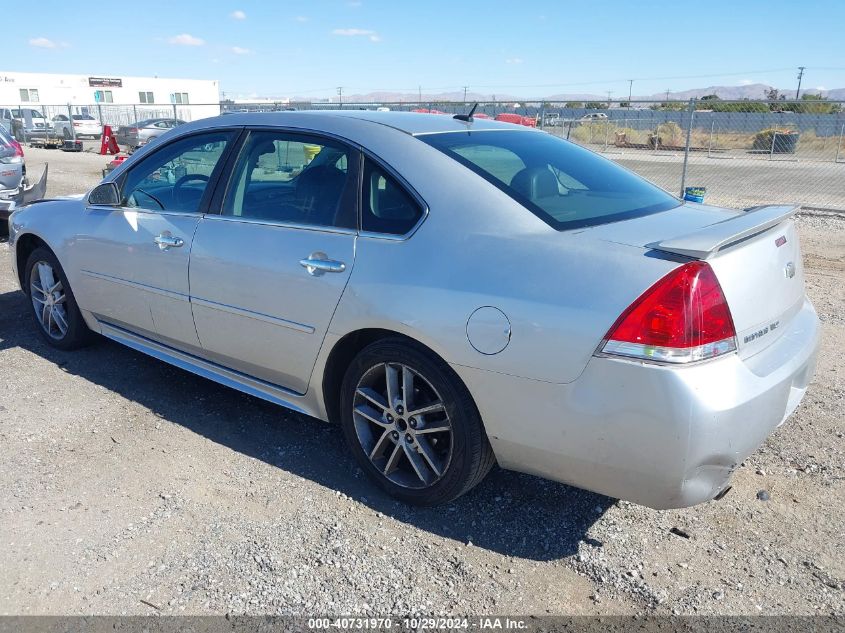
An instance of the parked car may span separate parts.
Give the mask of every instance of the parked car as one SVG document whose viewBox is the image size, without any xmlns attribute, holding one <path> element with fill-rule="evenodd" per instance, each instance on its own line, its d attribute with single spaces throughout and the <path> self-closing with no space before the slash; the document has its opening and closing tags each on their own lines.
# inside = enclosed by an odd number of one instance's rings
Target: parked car
<svg viewBox="0 0 845 633">
<path fill-rule="evenodd" d="M 501 113 L 495 116 L 495 120 L 498 121 L 516 124 L 531 127 L 536 127 L 536 118 L 525 116 L 513 113 Z"/>
<path fill-rule="evenodd" d="M 585 122 L 607 120 L 608 118 L 607 114 L 599 112 L 600 113 L 591 113 L 583 115 L 580 120 Z"/>
<path fill-rule="evenodd" d="M 43 114 L 38 110 L 30 108 L 0 108 L 0 121 L 4 121 L 3 126 L 14 136 L 20 140 L 27 141 L 31 136 L 38 135 L 44 135 L 48 128 L 46 120 Z"/>
<path fill-rule="evenodd" d="M 805 293 L 801 249 L 789 206 L 736 211 L 682 201 L 599 155 L 537 130 L 486 120 L 459 120 L 451 116 L 348 111 L 225 115 L 185 124 L 135 153 L 82 199 L 46 201 L 13 212 L 9 239 L 13 269 L 32 306 L 33 324 L 47 343 L 65 350 L 85 344 L 94 332 L 222 384 L 339 425 L 360 467 L 382 488 L 403 501 L 428 505 L 454 499 L 481 481 L 494 463 L 658 508 L 689 506 L 724 495 L 733 471 L 798 407 L 815 369 L 820 323 Z"/>
<path fill-rule="evenodd" d="M 60 114 L 53 117 L 52 121 L 53 125 L 54 133 L 67 139 L 74 137 L 74 131 L 76 137 L 80 137 L 87 136 L 93 138 L 101 138 L 104 129 L 97 119 L 90 115 L 84 114 L 72 114 L 72 123 L 66 114 Z"/>
<path fill-rule="evenodd" d="M 118 144 L 132 150 L 151 142 L 170 130 L 185 123 L 183 120 L 171 118 L 154 118 L 140 121 L 128 126 L 119 126 L 115 132 L 116 139 Z"/>
<path fill-rule="evenodd" d="M 25 184 L 26 170 L 24 159 L 24 152 L 20 143 L 11 136 L 4 127 L 0 127 L 0 233 L 5 234 L 7 230 L 7 221 L 16 203 Z"/>
<path fill-rule="evenodd" d="M 558 126 L 562 124 L 562 120 L 560 114 L 555 112 L 547 112 L 543 114 L 543 125 L 548 127 L 551 126 Z"/>
</svg>

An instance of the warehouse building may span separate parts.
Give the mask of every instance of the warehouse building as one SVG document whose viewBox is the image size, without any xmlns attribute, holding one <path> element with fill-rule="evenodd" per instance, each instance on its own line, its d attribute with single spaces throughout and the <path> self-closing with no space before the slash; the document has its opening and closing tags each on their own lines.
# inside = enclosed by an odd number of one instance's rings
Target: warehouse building
<svg viewBox="0 0 845 633">
<path fill-rule="evenodd" d="M 40 111 L 48 120 L 59 114 L 91 114 L 103 123 L 114 125 L 128 124 L 140 119 L 158 117 L 174 117 L 189 121 L 219 114 L 219 84 L 217 80 L 179 79 L 172 78 L 8 72 L 0 71 L 0 108 L 25 109 Z"/>
</svg>

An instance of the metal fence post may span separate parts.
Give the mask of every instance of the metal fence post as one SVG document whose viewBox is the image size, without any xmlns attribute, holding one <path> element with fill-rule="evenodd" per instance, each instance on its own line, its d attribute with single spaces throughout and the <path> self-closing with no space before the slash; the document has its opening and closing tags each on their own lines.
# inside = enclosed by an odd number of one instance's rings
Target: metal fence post
<svg viewBox="0 0 845 633">
<path fill-rule="evenodd" d="M 70 103 L 68 103 L 67 106 L 69 124 L 71 132 L 71 136 L 74 141 L 76 140 L 76 136 L 75 129 L 73 125 L 72 107 Z"/>
<path fill-rule="evenodd" d="M 842 124 L 840 131 L 839 140 L 838 140 L 836 156 L 834 162 L 839 162 L 839 158 L 842 144 L 843 136 L 844 131 L 845 133 L 845 124 Z"/>
<path fill-rule="evenodd" d="M 98 100 L 97 105 L 99 122 L 102 126 L 104 123 L 102 113 L 102 106 L 100 102 Z"/>
<path fill-rule="evenodd" d="M 772 134 L 772 141 L 770 149 L 770 154 L 769 159 L 772 160 L 777 136 L 777 128 L 774 128 Z"/>
<path fill-rule="evenodd" d="M 714 131 L 715 121 L 711 121 L 711 128 L 709 140 L 708 151 L 708 157 L 711 157 L 712 147 L 713 135 Z"/>
<path fill-rule="evenodd" d="M 138 121 L 137 112 L 137 107 L 134 103 L 133 106 L 133 118 L 134 116 L 132 123 L 134 123 Z"/>
<path fill-rule="evenodd" d="M 689 109 L 688 107 L 689 117 L 686 137 L 684 157 L 683 167 L 681 177 L 680 194 L 683 198 L 687 173 L 691 139 L 691 135 L 694 117 L 695 107 L 695 98 L 691 98 L 689 102 Z"/>
<path fill-rule="evenodd" d="M 174 119 L 178 118 L 177 116 L 177 112 L 176 103 L 174 103 L 172 104 L 173 112 L 173 117 Z"/>
</svg>

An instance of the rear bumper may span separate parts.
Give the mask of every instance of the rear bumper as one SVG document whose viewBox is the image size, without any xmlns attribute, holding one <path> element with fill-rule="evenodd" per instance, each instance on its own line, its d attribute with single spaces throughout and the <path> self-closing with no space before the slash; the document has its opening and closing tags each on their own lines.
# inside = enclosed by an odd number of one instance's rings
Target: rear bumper
<svg viewBox="0 0 845 633">
<path fill-rule="evenodd" d="M 732 472 L 797 408 L 814 373 L 819 342 L 819 321 L 811 304 L 807 301 L 779 340 L 749 359 L 741 360 L 736 354 L 685 367 L 670 367 L 612 358 L 592 358 L 580 377 L 570 384 L 553 384 L 456 366 L 476 400 L 500 466 L 533 474 L 659 509 L 691 506 L 712 499 L 727 486 Z"/>
</svg>

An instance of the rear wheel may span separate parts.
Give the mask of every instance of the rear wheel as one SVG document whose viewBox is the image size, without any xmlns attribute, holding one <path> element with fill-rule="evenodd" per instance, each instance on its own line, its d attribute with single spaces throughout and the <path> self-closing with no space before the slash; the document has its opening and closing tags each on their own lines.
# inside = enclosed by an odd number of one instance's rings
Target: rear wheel
<svg viewBox="0 0 845 633">
<path fill-rule="evenodd" d="M 32 252 L 26 263 L 24 289 L 30 299 L 33 315 L 41 335 L 52 346 L 67 350 L 78 348 L 90 342 L 91 334 L 78 308 L 74 296 L 64 272 L 54 254 L 44 247 L 39 247 Z"/>
<path fill-rule="evenodd" d="M 406 502 L 421 505 L 433 505 L 450 501 L 468 491 L 485 477 L 495 461 L 477 410 L 466 388 L 448 365 L 430 353 L 401 339 L 387 339 L 367 346 L 353 361 L 346 373 L 341 390 L 342 423 L 344 434 L 359 464 L 378 485 L 394 497 Z"/>
</svg>

